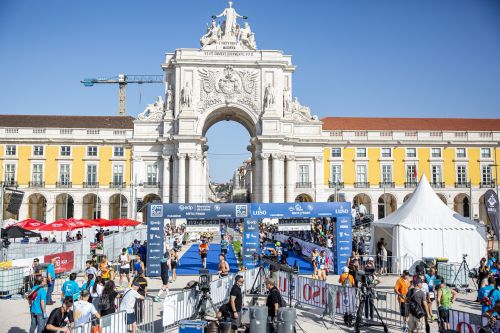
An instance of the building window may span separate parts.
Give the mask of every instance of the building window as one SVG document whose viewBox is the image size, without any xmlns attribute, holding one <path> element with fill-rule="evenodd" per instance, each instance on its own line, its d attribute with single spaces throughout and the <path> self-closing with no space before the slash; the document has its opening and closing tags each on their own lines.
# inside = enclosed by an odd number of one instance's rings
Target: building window
<svg viewBox="0 0 500 333">
<path fill-rule="evenodd" d="M 481 179 L 483 184 L 490 184 L 492 181 L 492 171 L 490 166 L 488 165 L 483 165 L 481 168 Z"/>
<path fill-rule="evenodd" d="M 150 184 L 156 184 L 157 182 L 157 173 L 158 169 L 156 164 L 152 164 L 147 166 L 147 183 Z"/>
<path fill-rule="evenodd" d="M 486 159 L 492 158 L 491 157 L 491 149 L 489 148 L 481 148 L 481 158 Z"/>
<path fill-rule="evenodd" d="M 93 164 L 88 164 L 87 167 L 86 179 L 88 184 L 96 184 L 97 182 L 97 165 Z"/>
<path fill-rule="evenodd" d="M 113 168 L 113 183 L 116 184 L 123 184 L 124 176 L 124 166 L 122 165 L 114 165 Z"/>
<path fill-rule="evenodd" d="M 299 183 L 308 183 L 309 181 L 309 165 L 299 165 L 299 169 L 298 170 L 299 172 L 298 177 Z"/>
<path fill-rule="evenodd" d="M 431 182 L 434 184 L 441 183 L 442 181 L 442 174 L 441 165 L 432 165 L 431 168 Z"/>
<path fill-rule="evenodd" d="M 338 183 L 342 182 L 342 166 L 340 165 L 331 165 L 331 170 L 330 181 L 333 183 Z"/>
<path fill-rule="evenodd" d="M 36 156 L 43 156 L 44 154 L 44 147 L 42 146 L 34 146 L 33 149 L 33 155 Z"/>
<path fill-rule="evenodd" d="M 39 184 L 43 181 L 43 164 L 33 164 L 32 175 L 32 182 Z"/>
<path fill-rule="evenodd" d="M 114 149 L 114 157 L 124 157 L 124 147 L 120 146 L 115 146 Z"/>
<path fill-rule="evenodd" d="M 61 146 L 60 149 L 60 156 L 71 156 L 71 146 Z"/>
<path fill-rule="evenodd" d="M 62 185 L 68 185 L 70 182 L 70 164 L 60 164 L 59 169 L 59 179 Z"/>
<path fill-rule="evenodd" d="M 416 158 L 417 156 L 416 148 L 406 148 L 406 157 L 409 158 Z"/>
<path fill-rule="evenodd" d="M 386 184 L 392 182 L 392 165 L 382 165 L 382 182 Z"/>
<path fill-rule="evenodd" d="M 417 170 L 416 165 L 407 165 L 406 178 L 408 183 L 416 183 L 417 179 Z"/>
<path fill-rule="evenodd" d="M 381 151 L 381 157 L 385 158 L 389 158 L 392 157 L 392 149 L 390 148 L 382 148 Z"/>
<path fill-rule="evenodd" d="M 366 148 L 357 148 L 356 151 L 356 157 L 361 158 L 366 158 L 367 156 Z"/>
<path fill-rule="evenodd" d="M 92 135 L 99 134 L 99 130 L 97 129 L 88 129 L 87 132 L 87 134 Z"/>
<path fill-rule="evenodd" d="M 434 158 L 440 158 L 442 157 L 441 148 L 431 148 L 431 157 Z"/>
<path fill-rule="evenodd" d="M 72 134 L 73 132 L 73 130 L 71 129 L 60 129 L 60 134 Z"/>
<path fill-rule="evenodd" d="M 90 157 L 97 157 L 98 155 L 98 150 L 97 146 L 88 146 L 87 149 L 87 156 Z"/>
<path fill-rule="evenodd" d="M 5 154 L 8 156 L 16 156 L 17 154 L 17 146 L 15 145 L 6 145 Z"/>
<path fill-rule="evenodd" d="M 466 149 L 464 148 L 456 148 L 456 157 L 459 158 L 465 158 L 467 157 L 466 153 Z"/>
<path fill-rule="evenodd" d="M 333 157 L 340 158 L 341 156 L 341 148 L 331 148 L 331 157 Z"/>
<path fill-rule="evenodd" d="M 14 183 L 16 179 L 16 164 L 8 163 L 10 164 L 5 164 L 5 181 L 8 183 Z"/>
<path fill-rule="evenodd" d="M 366 183 L 367 181 L 367 166 L 365 165 L 357 165 L 356 168 L 356 182 L 361 183 Z"/>
<path fill-rule="evenodd" d="M 460 184 L 466 184 L 467 182 L 467 170 L 465 165 L 458 165 L 457 168 L 457 183 Z"/>
</svg>

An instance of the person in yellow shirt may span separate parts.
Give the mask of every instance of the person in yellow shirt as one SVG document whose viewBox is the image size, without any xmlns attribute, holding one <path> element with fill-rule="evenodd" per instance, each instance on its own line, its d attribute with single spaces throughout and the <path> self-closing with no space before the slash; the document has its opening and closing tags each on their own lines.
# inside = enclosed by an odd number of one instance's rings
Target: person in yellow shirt
<svg viewBox="0 0 500 333">
<path fill-rule="evenodd" d="M 397 281 L 394 288 L 395 293 L 399 296 L 398 301 L 400 304 L 400 314 L 403 318 L 404 323 L 403 330 L 408 331 L 408 323 L 409 311 L 406 300 L 406 296 L 410 288 L 412 288 L 411 283 L 411 276 L 408 270 L 404 270 L 402 275 Z"/>
<path fill-rule="evenodd" d="M 344 267 L 343 269 L 343 273 L 339 276 L 339 283 L 343 286 L 353 287 L 355 284 L 354 278 L 350 273 L 349 275 L 349 271 L 348 267 Z"/>
</svg>

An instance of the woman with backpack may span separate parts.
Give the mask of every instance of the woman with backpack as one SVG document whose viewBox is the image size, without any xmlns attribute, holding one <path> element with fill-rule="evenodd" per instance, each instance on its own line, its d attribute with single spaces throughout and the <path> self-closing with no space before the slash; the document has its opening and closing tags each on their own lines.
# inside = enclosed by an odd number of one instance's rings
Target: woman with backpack
<svg viewBox="0 0 500 333">
<path fill-rule="evenodd" d="M 101 298 L 99 304 L 100 312 L 101 316 L 103 316 L 114 313 L 115 311 L 115 299 L 120 296 L 119 295 L 115 290 L 115 286 L 114 282 L 112 280 L 108 281 L 104 287 Z"/>
<path fill-rule="evenodd" d="M 94 285 L 92 286 L 90 295 L 92 300 L 92 303 L 97 310 L 98 311 L 100 311 L 99 306 L 100 301 L 104 288 L 103 280 L 101 276 L 97 276 L 95 280 Z"/>
<path fill-rule="evenodd" d="M 95 283 L 94 278 L 94 274 L 88 274 L 88 280 L 84 283 L 83 284 L 81 288 L 82 291 L 85 290 L 89 291 L 90 294 L 91 290 Z M 92 303 L 92 297 L 91 295 L 88 301 L 90 303 Z"/>
</svg>

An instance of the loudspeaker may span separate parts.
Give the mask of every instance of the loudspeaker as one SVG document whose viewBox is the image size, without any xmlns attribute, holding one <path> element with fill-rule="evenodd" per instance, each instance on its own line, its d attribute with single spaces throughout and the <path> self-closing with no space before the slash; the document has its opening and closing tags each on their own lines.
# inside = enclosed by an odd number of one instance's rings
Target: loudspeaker
<svg viewBox="0 0 500 333">
<path fill-rule="evenodd" d="M 24 196 L 24 192 L 16 191 L 11 192 L 10 198 L 6 211 L 12 214 L 17 215 L 18 215 L 21 204 Z"/>
</svg>

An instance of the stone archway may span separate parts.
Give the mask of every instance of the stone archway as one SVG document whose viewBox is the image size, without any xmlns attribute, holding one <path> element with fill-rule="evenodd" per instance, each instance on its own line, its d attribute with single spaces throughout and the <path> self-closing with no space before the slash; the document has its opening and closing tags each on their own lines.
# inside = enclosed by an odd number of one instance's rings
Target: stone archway
<svg viewBox="0 0 500 333">
<path fill-rule="evenodd" d="M 128 214 L 128 201 L 126 197 L 123 195 L 118 193 L 113 195 L 112 195 L 109 200 L 109 218 L 110 220 L 122 218 L 126 218 Z"/>
<path fill-rule="evenodd" d="M 29 206 L 28 213 L 28 217 L 42 222 L 47 222 L 46 219 L 47 200 L 46 199 L 42 194 L 36 193 L 29 196 L 28 201 Z"/>
<path fill-rule="evenodd" d="M 313 202 L 313 201 L 312 197 L 309 194 L 303 193 L 301 194 L 300 194 L 295 198 L 295 202 Z"/>
<path fill-rule="evenodd" d="M 101 218 L 101 201 L 99 197 L 95 194 L 91 193 L 84 195 L 83 200 L 82 215 L 84 219 L 88 219 L 90 220 L 98 218 Z"/>
<path fill-rule="evenodd" d="M 397 201 L 395 196 L 389 193 L 388 193 L 381 195 L 378 200 L 378 219 L 381 219 L 389 215 L 394 212 L 397 208 Z"/>
<path fill-rule="evenodd" d="M 353 199 L 353 204 L 357 210 L 363 212 L 363 210 L 366 210 L 367 214 L 372 214 L 371 208 L 372 204 L 372 202 L 371 197 L 364 193 L 361 193 L 356 195 Z"/>
<path fill-rule="evenodd" d="M 478 201 L 479 203 L 479 212 L 478 217 L 479 215 L 479 220 L 485 223 L 486 224 L 490 224 L 486 209 L 484 202 L 484 195 L 485 194 L 481 195 Z"/>
<path fill-rule="evenodd" d="M 441 193 L 436 193 L 436 194 L 445 205 L 447 205 L 447 199 L 445 195 Z"/>
<path fill-rule="evenodd" d="M 74 216 L 74 200 L 72 196 L 66 193 L 61 193 L 63 194 L 59 194 L 56 198 L 56 213 L 55 218 L 56 220 L 69 218 L 73 218 Z"/>
<path fill-rule="evenodd" d="M 461 215 L 465 217 L 470 217 L 470 213 L 471 211 L 470 207 L 471 204 L 470 199 L 468 195 L 464 193 L 459 193 L 461 194 L 456 195 L 454 199 L 454 211 Z"/>
</svg>

